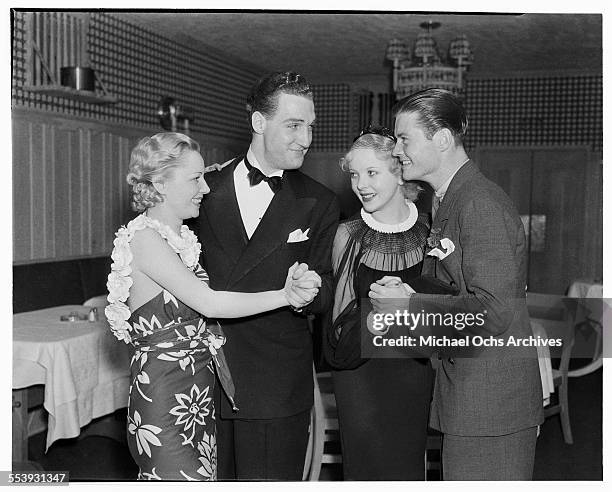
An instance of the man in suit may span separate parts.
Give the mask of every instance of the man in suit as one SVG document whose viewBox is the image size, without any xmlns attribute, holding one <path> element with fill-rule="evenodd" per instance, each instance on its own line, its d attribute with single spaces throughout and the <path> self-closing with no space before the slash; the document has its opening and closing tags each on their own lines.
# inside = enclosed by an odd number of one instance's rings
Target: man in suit
<svg viewBox="0 0 612 492">
<path fill-rule="evenodd" d="M 460 289 L 458 296 L 417 294 L 407 285 L 397 285 L 384 278 L 371 286 L 370 296 L 378 309 L 387 310 L 404 297 L 403 308 L 411 312 L 484 313 L 484 325 L 470 328 L 471 333 L 494 339 L 529 338 L 531 331 L 525 299 L 527 251 L 523 226 L 514 205 L 502 189 L 484 177 L 467 155 L 462 143 L 469 121 L 460 101 L 447 90 L 427 89 L 400 100 L 394 107 L 396 144 L 394 154 L 401 160 L 404 180 L 424 180 L 435 190 L 432 208 L 433 222 L 423 272 Z M 444 480 L 528 480 L 532 478 L 537 429 L 543 418 L 541 385 L 535 348 L 513 352 L 512 346 L 501 349 L 485 349 L 477 356 L 459 358 L 446 356 L 439 360 L 429 424 L 443 433 L 442 462 Z M 428 328 L 417 325 L 416 334 Z"/>
<path fill-rule="evenodd" d="M 197 226 L 203 249 L 202 260 L 209 275 L 212 288 L 244 292 L 253 292 L 278 288 L 283 285 L 289 267 L 296 262 L 305 263 L 320 276 L 320 290 L 313 300 L 306 290 L 295 292 L 302 304 L 310 302 L 301 313 L 288 308 L 242 319 L 220 320 L 227 337 L 225 351 L 236 388 L 237 411 L 233 411 L 226 398 L 221 397 L 217 422 L 219 479 L 301 480 L 303 470 L 313 396 L 313 344 L 306 317 L 307 312 L 319 314 L 330 308 L 333 297 L 332 286 L 331 248 L 339 217 L 339 208 L 335 194 L 298 170 L 311 143 L 315 114 L 311 88 L 303 77 L 293 72 L 276 72 L 262 78 L 253 87 L 247 99 L 247 109 L 252 132 L 251 144 L 246 154 L 235 159 L 218 172 L 209 172 L 206 177 L 212 191 L 204 198 Z"/>
</svg>

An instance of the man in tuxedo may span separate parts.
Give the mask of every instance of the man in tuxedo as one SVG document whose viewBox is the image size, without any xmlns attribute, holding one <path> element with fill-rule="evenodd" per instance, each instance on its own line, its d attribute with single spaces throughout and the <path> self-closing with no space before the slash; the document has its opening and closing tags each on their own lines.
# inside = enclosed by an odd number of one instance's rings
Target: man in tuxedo
<svg viewBox="0 0 612 492">
<path fill-rule="evenodd" d="M 253 87 L 247 99 L 247 109 L 252 132 L 252 140 L 246 154 L 236 158 L 220 170 L 208 173 L 206 179 L 212 191 L 204 200 L 196 228 L 202 245 L 202 260 L 209 275 L 212 288 L 244 292 L 278 289 L 284 282 L 289 267 L 296 262 L 305 263 L 320 276 L 320 288 L 313 300 L 306 290 L 297 289 L 295 294 L 306 307 L 300 312 L 288 308 L 241 319 L 220 320 L 227 337 L 225 351 L 236 388 L 237 411 L 233 411 L 226 398 L 220 396 L 217 418 L 218 440 L 218 479 L 301 480 L 303 470 L 313 396 L 313 344 L 306 317 L 307 313 L 320 314 L 330 308 L 333 297 L 332 286 L 331 248 L 339 217 L 339 207 L 335 195 L 325 187 L 299 171 L 311 142 L 315 113 L 311 89 L 304 77 L 292 72 L 276 72 L 262 78 Z"/>
<path fill-rule="evenodd" d="M 513 204 L 503 190 L 484 176 L 466 154 L 462 141 L 469 123 L 460 99 L 441 89 L 427 89 L 398 101 L 394 109 L 396 144 L 394 154 L 401 160 L 404 180 L 424 180 L 434 188 L 432 211 L 433 221 L 423 273 L 458 288 L 458 296 L 415 293 L 410 287 L 382 279 L 371 286 L 370 296 L 378 310 L 388 310 L 391 305 L 401 305 L 410 312 L 484 313 L 484 325 L 471 328 L 473 334 L 495 339 L 528 338 L 531 332 L 525 299 L 527 250 L 523 225 Z M 478 356 L 460 358 L 445 356 L 439 359 L 429 424 L 443 433 L 442 460 L 444 480 L 530 480 L 532 476 L 538 425 L 543 421 L 541 384 L 535 347 L 515 353 L 512 347 L 484 349 Z M 417 325 L 416 334 L 428 328 Z"/>
</svg>

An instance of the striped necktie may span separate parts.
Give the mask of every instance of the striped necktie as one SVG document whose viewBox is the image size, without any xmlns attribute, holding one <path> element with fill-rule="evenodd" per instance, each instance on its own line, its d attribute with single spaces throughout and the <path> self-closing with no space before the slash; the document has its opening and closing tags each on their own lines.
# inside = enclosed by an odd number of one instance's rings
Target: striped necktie
<svg viewBox="0 0 612 492">
<path fill-rule="evenodd" d="M 432 209 L 431 213 L 432 217 L 432 223 L 434 219 L 438 209 L 440 205 L 440 201 L 441 199 L 438 195 L 434 193 L 432 200 Z"/>
</svg>

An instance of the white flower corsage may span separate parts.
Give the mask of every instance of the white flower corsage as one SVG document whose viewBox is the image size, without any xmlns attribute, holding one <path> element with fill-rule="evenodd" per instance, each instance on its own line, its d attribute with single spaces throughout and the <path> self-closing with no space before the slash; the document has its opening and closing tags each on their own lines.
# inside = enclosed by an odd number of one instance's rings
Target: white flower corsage
<svg viewBox="0 0 612 492">
<path fill-rule="evenodd" d="M 439 260 L 443 260 L 448 256 L 455 250 L 455 246 L 453 242 L 448 238 L 443 238 L 439 240 L 438 247 L 432 249 L 426 254 L 428 255 L 437 257 Z"/>
</svg>

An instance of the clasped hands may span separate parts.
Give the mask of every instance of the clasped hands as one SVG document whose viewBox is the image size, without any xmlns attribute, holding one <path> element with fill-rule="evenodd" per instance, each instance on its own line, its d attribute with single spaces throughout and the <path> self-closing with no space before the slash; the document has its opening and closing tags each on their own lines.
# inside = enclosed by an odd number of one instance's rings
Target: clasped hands
<svg viewBox="0 0 612 492">
<path fill-rule="evenodd" d="M 299 264 L 296 262 L 289 268 L 284 289 L 285 295 L 290 305 L 294 308 L 299 310 L 311 303 L 318 293 L 321 283 L 321 277 L 314 271 L 309 269 L 308 265 L 304 263 Z"/>
<path fill-rule="evenodd" d="M 409 298 L 415 291 L 407 284 L 403 283 L 399 277 L 389 276 L 385 276 L 370 285 L 369 297 L 374 311 L 381 313 L 387 313 L 405 309 L 406 305 L 405 299 Z"/>
</svg>

